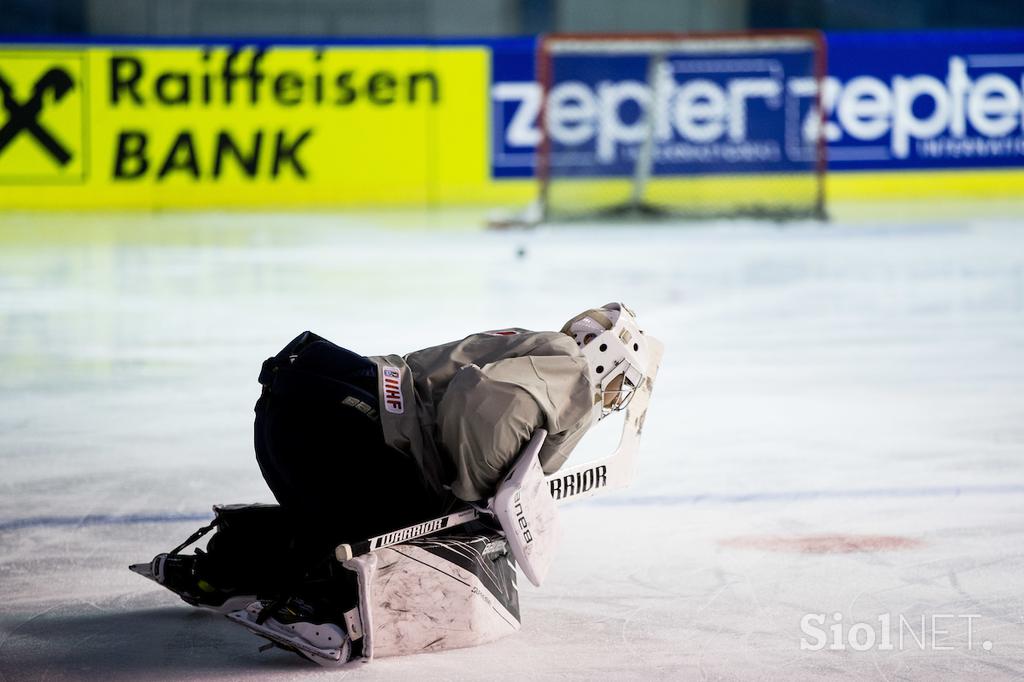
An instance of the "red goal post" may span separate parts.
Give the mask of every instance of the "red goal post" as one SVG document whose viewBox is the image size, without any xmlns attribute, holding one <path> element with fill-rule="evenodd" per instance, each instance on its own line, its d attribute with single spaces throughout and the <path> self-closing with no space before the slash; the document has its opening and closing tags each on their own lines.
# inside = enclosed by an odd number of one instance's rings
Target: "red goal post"
<svg viewBox="0 0 1024 682">
<path fill-rule="evenodd" d="M 538 41 L 536 76 L 543 93 L 536 161 L 540 215 L 547 220 L 566 220 L 604 216 L 639 215 L 694 217 L 752 216 L 778 219 L 824 217 L 827 158 L 821 97 L 826 70 L 826 47 L 820 31 L 761 31 L 741 33 L 693 34 L 547 34 Z"/>
</svg>

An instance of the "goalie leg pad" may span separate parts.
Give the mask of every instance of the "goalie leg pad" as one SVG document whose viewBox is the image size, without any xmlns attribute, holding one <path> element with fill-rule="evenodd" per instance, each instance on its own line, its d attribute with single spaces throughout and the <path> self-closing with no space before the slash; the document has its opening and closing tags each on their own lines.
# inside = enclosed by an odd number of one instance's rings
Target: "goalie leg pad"
<svg viewBox="0 0 1024 682">
<path fill-rule="evenodd" d="M 521 625 L 514 563 L 504 539 L 491 530 L 475 535 L 437 535 L 411 541 L 348 560 L 342 565 L 357 574 L 360 596 L 359 611 L 363 635 L 362 654 L 365 660 L 480 645 L 519 631 Z"/>
</svg>

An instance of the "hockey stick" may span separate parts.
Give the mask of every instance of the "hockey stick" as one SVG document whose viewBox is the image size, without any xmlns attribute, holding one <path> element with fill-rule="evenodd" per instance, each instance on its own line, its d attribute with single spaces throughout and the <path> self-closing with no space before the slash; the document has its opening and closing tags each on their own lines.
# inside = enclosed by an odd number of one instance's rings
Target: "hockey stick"
<svg viewBox="0 0 1024 682">
<path fill-rule="evenodd" d="M 376 550 L 430 534 L 440 530 L 466 524 L 478 518 L 485 513 L 473 507 L 467 507 L 448 515 L 390 532 L 361 541 L 338 545 L 335 550 L 335 558 L 340 562 L 369 553 Z"/>
<path fill-rule="evenodd" d="M 656 376 L 659 370 L 664 348 L 663 344 L 655 338 L 646 336 L 649 352 L 648 366 L 642 386 L 636 390 L 626 409 L 622 434 L 616 450 L 609 455 L 596 461 L 586 462 L 552 474 L 547 479 L 552 498 L 559 504 L 630 486 L 633 479 L 640 440 Z"/>
<path fill-rule="evenodd" d="M 465 524 L 475 520 L 486 514 L 491 516 L 490 505 L 486 507 L 468 506 L 448 515 L 393 531 L 355 543 L 337 545 L 334 555 L 338 561 L 344 561 L 382 548 L 427 535 L 443 529 Z M 547 435 L 546 430 L 537 428 L 520 457 L 535 456 L 539 451 Z"/>
<path fill-rule="evenodd" d="M 655 379 L 659 369 L 664 347 L 660 341 L 648 335 L 647 340 L 650 350 L 650 357 L 643 385 L 637 388 L 626 410 L 622 435 L 615 451 L 602 459 L 581 464 L 548 476 L 546 480 L 552 497 L 557 505 L 628 486 L 632 482 L 641 435 Z M 485 514 L 491 515 L 489 508 L 467 507 L 447 515 L 353 543 L 339 544 L 335 550 L 335 557 L 340 562 L 383 548 L 476 520 Z M 532 450 L 539 450 L 547 434 L 544 429 L 537 429 L 520 457 L 525 457 Z"/>
</svg>

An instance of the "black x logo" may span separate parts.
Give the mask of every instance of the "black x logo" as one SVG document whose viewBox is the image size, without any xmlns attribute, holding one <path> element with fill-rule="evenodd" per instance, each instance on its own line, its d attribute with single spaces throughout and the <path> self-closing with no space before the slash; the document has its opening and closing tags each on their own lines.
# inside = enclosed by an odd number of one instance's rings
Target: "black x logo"
<svg viewBox="0 0 1024 682">
<path fill-rule="evenodd" d="M 60 101 L 74 86 L 74 82 L 66 71 L 60 68 L 50 68 L 34 83 L 32 95 L 26 100 L 19 103 L 15 98 L 11 84 L 0 75 L 0 96 L 3 106 L 9 114 L 8 120 L 0 130 L 0 153 L 23 131 L 28 132 L 40 143 L 61 166 L 65 165 L 71 160 L 71 153 L 46 129 L 37 121 L 42 109 L 44 96 L 48 92 L 53 92 L 54 101 Z"/>
</svg>

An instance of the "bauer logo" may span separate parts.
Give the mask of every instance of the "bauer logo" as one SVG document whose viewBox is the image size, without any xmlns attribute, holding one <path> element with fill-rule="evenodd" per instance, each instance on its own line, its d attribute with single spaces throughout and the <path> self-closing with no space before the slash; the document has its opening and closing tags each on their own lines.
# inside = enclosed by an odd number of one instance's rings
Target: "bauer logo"
<svg viewBox="0 0 1024 682">
<path fill-rule="evenodd" d="M 512 500 L 514 513 L 517 526 L 525 544 L 529 544 L 533 542 L 533 538 L 525 512 L 522 504 L 520 491 L 516 491 Z"/>
<path fill-rule="evenodd" d="M 0 183 L 76 183 L 84 181 L 86 148 L 85 115 L 83 96 L 85 71 L 81 55 L 48 52 L 44 55 L 20 52 L 0 52 Z"/>
<path fill-rule="evenodd" d="M 402 379 L 401 370 L 392 366 L 385 366 L 382 371 L 381 381 L 382 385 L 382 392 L 385 406 L 387 411 L 394 414 L 404 414 L 404 398 L 402 390 Z"/>
</svg>

